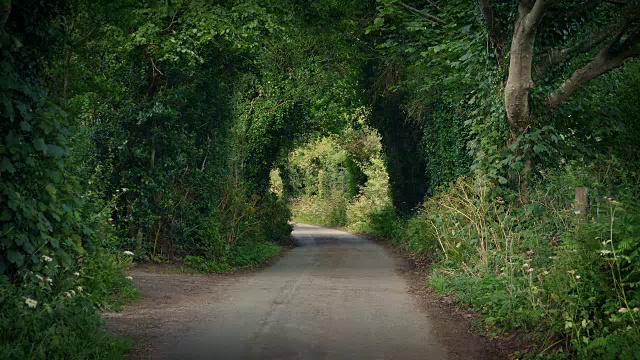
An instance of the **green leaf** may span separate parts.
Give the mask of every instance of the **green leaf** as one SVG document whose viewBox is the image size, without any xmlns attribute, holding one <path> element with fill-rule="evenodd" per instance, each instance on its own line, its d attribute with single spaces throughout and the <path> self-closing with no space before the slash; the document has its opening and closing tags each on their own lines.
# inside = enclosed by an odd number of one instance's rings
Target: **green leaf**
<svg viewBox="0 0 640 360">
<path fill-rule="evenodd" d="M 29 122 L 26 121 L 22 121 L 21 124 L 21 129 L 26 132 L 30 132 L 32 129 L 31 123 L 30 125 Z"/>
<path fill-rule="evenodd" d="M 14 249 L 9 249 L 7 252 L 7 260 L 11 263 L 15 264 L 19 266 L 22 266 L 24 262 L 24 255 L 18 251 Z"/>
<path fill-rule="evenodd" d="M 52 156 L 56 158 L 59 158 L 63 156 L 64 154 L 64 150 L 62 147 L 54 145 L 48 145 L 47 148 L 47 154 Z"/>
<path fill-rule="evenodd" d="M 37 138 L 35 140 L 34 138 L 33 144 L 36 150 L 40 151 L 44 151 L 46 145 L 43 138 Z"/>
<path fill-rule="evenodd" d="M 51 196 L 55 198 L 57 191 L 55 187 L 51 184 L 47 184 L 49 185 L 46 185 L 45 189 Z"/>
<path fill-rule="evenodd" d="M 8 158 L 4 157 L 3 157 L 0 163 L 0 174 L 2 171 L 6 171 L 13 174 L 15 172 L 15 168 Z"/>
</svg>

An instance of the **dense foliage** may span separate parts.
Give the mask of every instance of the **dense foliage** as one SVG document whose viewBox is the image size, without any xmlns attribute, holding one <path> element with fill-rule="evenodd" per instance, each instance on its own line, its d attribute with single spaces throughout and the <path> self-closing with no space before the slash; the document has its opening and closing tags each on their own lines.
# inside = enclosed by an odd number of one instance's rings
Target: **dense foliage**
<svg viewBox="0 0 640 360">
<path fill-rule="evenodd" d="M 496 1 L 416 1 L 378 0 L 376 15 L 367 30 L 367 39 L 376 50 L 364 49 L 373 57 L 365 65 L 365 88 L 369 104 L 368 123 L 380 131 L 389 181 L 377 180 L 382 200 L 389 191 L 393 202 L 363 212 L 367 222 L 338 209 L 347 208 L 359 198 L 337 186 L 330 198 L 301 196 L 293 202 L 294 216 L 300 220 L 356 229 L 392 239 L 397 245 L 433 262 L 429 285 L 482 313 L 488 333 L 522 331 L 530 335 L 530 357 L 635 358 L 639 341 L 638 312 L 640 298 L 637 260 L 638 146 L 629 141 L 638 134 L 637 103 L 628 91 L 638 88 L 638 36 L 637 3 L 519 1 L 517 5 Z M 320 160 L 324 173 L 307 173 L 305 189 L 313 192 L 328 179 L 339 178 L 347 167 Z M 307 158 L 342 159 L 349 154 L 343 146 L 333 144 L 333 152 L 312 144 L 302 149 Z M 574 198 L 577 188 L 589 188 L 587 215 Z M 526 93 L 529 99 L 524 113 L 510 97 Z M 361 186 L 361 195 L 375 185 Z M 344 214 L 336 222 L 330 213 Z M 306 162 L 290 162 L 295 169 Z"/>
<path fill-rule="evenodd" d="M 636 0 L 400 1 L 275 0 L 72 1 L 2 0 L 0 4 L 0 233 L 0 356 L 4 358 L 112 358 L 120 356 L 127 345 L 108 336 L 100 325 L 99 309 L 117 308 L 136 297 L 125 271 L 134 261 L 181 261 L 202 271 L 229 271 L 258 264 L 280 253 L 291 232 L 290 218 L 379 234 L 434 262 L 430 285 L 483 312 L 491 330 L 524 329 L 537 334 L 532 352 L 543 356 L 618 357 L 635 353 L 639 338 L 638 217 L 640 158 L 637 90 L 640 85 L 640 7 Z M 577 186 L 589 188 L 587 215 L 572 201 Z"/>
</svg>

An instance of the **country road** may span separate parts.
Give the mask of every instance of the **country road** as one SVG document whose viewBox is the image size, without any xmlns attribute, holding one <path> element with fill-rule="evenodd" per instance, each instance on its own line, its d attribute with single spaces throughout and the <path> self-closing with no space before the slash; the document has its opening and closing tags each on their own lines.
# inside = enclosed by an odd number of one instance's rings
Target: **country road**
<svg viewBox="0 0 640 360">
<path fill-rule="evenodd" d="M 131 358 L 166 359 L 424 359 L 489 358 L 484 355 L 451 354 L 452 346 L 444 346 L 437 331 L 446 332 L 448 319 L 433 322 L 430 315 L 408 290 L 407 281 L 397 272 L 398 260 L 382 247 L 364 238 L 341 231 L 308 225 L 298 224 L 293 234 L 300 245 L 287 253 L 271 266 L 253 273 L 230 277 L 199 275 L 134 273 L 144 297 L 147 292 L 152 299 L 145 304 L 135 304 L 123 314 L 113 314 L 107 320 L 115 330 L 129 335 L 146 330 L 148 344 Z M 478 343 L 455 329 L 451 337 L 461 338 L 461 348 L 476 346 L 472 351 L 483 353 Z"/>
<path fill-rule="evenodd" d="M 293 250 L 273 266 L 260 272 L 228 289 L 226 299 L 211 307 L 209 318 L 188 328 L 160 349 L 158 359 L 241 359 L 245 358 L 304 359 L 332 359 L 336 358 L 355 359 L 446 359 L 446 351 L 435 339 L 429 319 L 416 308 L 405 288 L 405 282 L 395 273 L 393 260 L 378 246 L 364 239 L 339 231 L 308 225 L 298 225 L 294 234 L 301 246 Z"/>
</svg>

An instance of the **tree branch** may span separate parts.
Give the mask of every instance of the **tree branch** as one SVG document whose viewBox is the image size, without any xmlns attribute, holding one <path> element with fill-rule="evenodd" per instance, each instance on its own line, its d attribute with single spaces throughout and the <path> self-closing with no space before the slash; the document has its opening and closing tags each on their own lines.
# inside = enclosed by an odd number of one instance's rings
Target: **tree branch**
<svg viewBox="0 0 640 360">
<path fill-rule="evenodd" d="M 599 35 L 588 38 L 572 46 L 562 49 L 550 49 L 543 57 L 541 63 L 536 66 L 537 75 L 540 76 L 553 67 L 558 65 L 566 61 L 577 54 L 587 52 L 599 45 L 612 36 L 612 31 L 611 29 L 607 31 L 602 31 Z"/>
<path fill-rule="evenodd" d="M 504 32 L 501 25 L 497 19 L 495 12 L 495 0 L 479 0 L 479 5 L 483 16 L 486 23 L 489 39 L 492 47 L 497 51 L 499 58 L 503 58 L 506 54 L 505 37 Z"/>
<path fill-rule="evenodd" d="M 547 103 L 552 110 L 557 108 L 573 95 L 577 90 L 588 82 L 611 70 L 622 66 L 625 61 L 633 57 L 640 56 L 640 18 L 630 17 L 625 20 L 616 34 L 600 52 L 588 64 L 577 70 L 557 89 L 550 93 L 547 98 Z"/>
<path fill-rule="evenodd" d="M 5 26 L 9 16 L 11 12 L 12 7 L 11 0 L 0 0 L 0 31 L 4 30 L 4 26 Z"/>
<path fill-rule="evenodd" d="M 601 0 L 603 1 L 611 4 L 620 5 L 626 5 L 627 3 L 628 2 L 617 0 Z"/>
<path fill-rule="evenodd" d="M 406 4 L 401 1 L 396 2 L 400 5 L 413 12 L 421 15 L 441 23 L 445 23 L 444 21 L 437 17 L 433 15 L 426 13 Z"/>
</svg>

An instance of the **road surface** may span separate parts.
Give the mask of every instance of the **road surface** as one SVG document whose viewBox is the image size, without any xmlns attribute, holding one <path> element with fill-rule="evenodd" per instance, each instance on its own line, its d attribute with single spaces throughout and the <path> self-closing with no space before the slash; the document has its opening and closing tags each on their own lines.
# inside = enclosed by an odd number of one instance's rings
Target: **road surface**
<svg viewBox="0 0 640 360">
<path fill-rule="evenodd" d="M 340 231 L 309 225 L 298 224 L 293 234 L 301 245 L 290 251 L 272 266 L 249 276 L 238 278 L 237 282 L 227 286 L 217 300 L 208 304 L 199 319 L 184 326 L 162 344 L 157 344 L 152 358 L 159 359 L 447 359 L 447 350 L 436 340 L 432 323 L 408 292 L 406 282 L 396 271 L 396 261 L 377 245 L 363 238 Z"/>
</svg>

